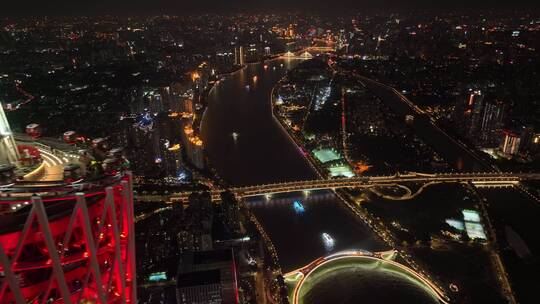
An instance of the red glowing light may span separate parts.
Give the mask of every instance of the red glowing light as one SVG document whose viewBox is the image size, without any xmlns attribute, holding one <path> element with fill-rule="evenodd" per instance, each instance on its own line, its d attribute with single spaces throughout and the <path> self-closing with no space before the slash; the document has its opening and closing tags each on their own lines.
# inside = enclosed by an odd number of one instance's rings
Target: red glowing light
<svg viewBox="0 0 540 304">
<path fill-rule="evenodd" d="M 50 298 L 56 303 L 64 303 L 70 297 L 72 304 L 84 299 L 90 300 L 94 303 L 131 303 L 135 301 L 135 277 L 133 245 L 133 211 L 131 199 L 126 199 L 117 182 L 111 187 L 112 191 L 100 191 L 87 193 L 80 197 L 72 195 L 44 199 L 34 198 L 26 220 L 21 220 L 21 227 L 14 231 L 0 234 L 0 252 L 5 252 L 9 260 L 0 260 L 0 271 L 4 276 L 0 284 L 0 303 L 13 303 L 22 301 L 28 303 L 43 303 Z M 47 208 L 49 204 L 65 206 L 61 214 L 52 214 L 54 209 Z M 0 206 L 22 203 L 20 199 L 11 201 L 1 201 Z M 127 190 L 131 190 L 131 176 L 128 175 L 122 179 L 128 182 Z M 120 232 L 127 238 L 127 242 L 121 241 Z M 43 292 L 50 287 L 51 293 Z"/>
</svg>

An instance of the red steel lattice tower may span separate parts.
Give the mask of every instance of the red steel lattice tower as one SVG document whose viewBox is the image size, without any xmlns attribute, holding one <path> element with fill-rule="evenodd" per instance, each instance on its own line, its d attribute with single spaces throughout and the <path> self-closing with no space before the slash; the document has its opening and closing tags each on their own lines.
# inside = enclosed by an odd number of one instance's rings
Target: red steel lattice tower
<svg viewBox="0 0 540 304">
<path fill-rule="evenodd" d="M 4 192 L 0 197 L 0 258 L 0 304 L 9 303 L 69 303 L 136 303 L 136 285 L 133 196 L 131 173 L 125 174 L 105 181 L 74 186 L 66 191 L 33 189 L 27 196 L 24 192 Z"/>
</svg>

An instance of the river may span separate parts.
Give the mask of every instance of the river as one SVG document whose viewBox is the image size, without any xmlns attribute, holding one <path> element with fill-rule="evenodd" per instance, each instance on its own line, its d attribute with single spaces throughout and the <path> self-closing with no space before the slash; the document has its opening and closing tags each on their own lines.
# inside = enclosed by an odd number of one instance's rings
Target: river
<svg viewBox="0 0 540 304">
<path fill-rule="evenodd" d="M 292 68 L 298 64 L 300 60 L 290 59 L 288 60 L 274 60 L 267 62 L 267 68 L 262 64 L 252 64 L 220 81 L 210 92 L 208 98 L 208 108 L 204 115 L 201 130 L 207 155 L 212 165 L 224 180 L 234 185 L 255 185 L 274 182 L 303 180 L 316 178 L 316 174 L 301 154 L 297 147 L 288 137 L 272 114 L 270 97 L 272 89 L 275 85 L 285 74 L 287 70 Z M 233 137 L 233 131 L 238 134 L 236 141 Z M 258 76 L 255 82 L 252 76 Z"/>
<path fill-rule="evenodd" d="M 395 93 L 390 87 L 367 78 L 362 78 L 364 85 L 382 100 L 391 107 L 392 110 L 401 115 L 413 115 L 415 118 L 412 124 L 412 127 L 417 135 L 427 144 L 432 147 L 444 158 L 445 158 L 454 169 L 467 172 L 486 171 L 494 170 L 484 161 L 479 158 L 441 129 L 434 125 L 428 116 L 424 114 L 420 115 L 416 114 L 412 107 L 401 100 L 400 96 Z"/>
<path fill-rule="evenodd" d="M 296 145 L 291 140 L 271 113 L 271 93 L 274 86 L 288 71 L 301 61 L 293 59 L 278 59 L 262 64 L 252 64 L 220 81 L 210 92 L 207 100 L 208 106 L 202 121 L 201 130 L 207 155 L 211 164 L 220 176 L 230 185 L 254 185 L 277 182 L 316 179 L 315 173 Z M 279 195 L 269 198 L 264 197 L 252 198 L 247 202 L 267 232 L 276 247 L 282 268 L 285 272 L 307 264 L 317 258 L 339 250 L 355 248 L 376 251 L 388 249 L 373 233 L 370 229 L 344 208 L 338 198 L 331 191 L 319 191 L 311 193 L 292 193 Z M 354 286 L 340 286 L 342 292 L 351 294 L 361 285 L 370 287 L 364 289 L 383 295 L 388 287 L 398 284 L 394 275 L 382 275 L 378 283 L 366 282 L 371 271 L 365 269 L 363 278 L 356 279 Z M 393 295 L 403 303 L 425 303 L 425 295 L 411 286 L 402 288 Z M 319 295 L 322 304 L 333 303 L 335 289 L 329 289 L 334 291 Z M 326 247 L 321 236 L 324 231 L 335 239 L 335 245 L 331 248 Z M 358 303 L 359 299 L 354 296 L 340 303 L 347 304 Z M 293 205 L 295 201 L 299 201 L 305 210 L 298 212 Z M 237 134 L 235 139 L 233 132 Z"/>
</svg>

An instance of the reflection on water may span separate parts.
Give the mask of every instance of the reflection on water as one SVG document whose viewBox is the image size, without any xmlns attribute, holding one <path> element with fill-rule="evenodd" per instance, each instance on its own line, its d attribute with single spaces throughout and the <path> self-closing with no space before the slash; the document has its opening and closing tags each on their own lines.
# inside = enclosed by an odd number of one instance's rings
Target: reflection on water
<svg viewBox="0 0 540 304">
<path fill-rule="evenodd" d="M 300 202 L 303 205 L 307 203 L 311 203 L 316 202 L 332 200 L 336 196 L 330 191 L 313 191 L 309 193 L 300 192 L 302 193 L 290 193 L 286 194 L 276 195 L 269 197 L 262 196 L 251 198 L 247 202 L 249 206 L 254 207 L 270 207 L 278 205 L 293 206 L 296 201 Z"/>
<path fill-rule="evenodd" d="M 202 136 L 205 143 L 205 150 L 212 165 L 223 178 L 231 184 L 240 185 L 250 185 L 282 181 L 290 181 L 315 178 L 315 174 L 274 118 L 271 112 L 270 94 L 274 86 L 285 74 L 288 69 L 294 67 L 300 60 L 275 60 L 267 62 L 269 69 L 264 69 L 263 64 L 250 65 L 245 69 L 234 74 L 219 83 L 210 93 L 208 99 L 208 108 L 205 114 L 202 125 Z M 234 132 L 238 134 L 237 141 L 230 135 Z M 253 76 L 257 75 L 257 81 L 253 83 Z M 250 89 L 245 89 L 248 84 Z"/>
<path fill-rule="evenodd" d="M 317 178 L 311 168 L 271 113 L 270 95 L 274 86 L 285 74 L 287 70 L 298 64 L 300 60 L 275 60 L 267 62 L 268 68 L 264 69 L 264 64 L 254 64 L 220 82 L 210 93 L 208 100 L 209 105 L 202 121 L 202 132 L 206 153 L 212 165 L 223 179 L 233 185 L 255 185 L 275 182 L 303 180 Z M 333 252 L 349 249 L 363 249 L 371 251 L 382 251 L 390 249 L 375 237 L 369 228 L 355 218 L 330 191 L 317 191 L 309 193 L 294 193 L 249 199 L 248 204 L 272 240 L 277 251 L 282 268 L 285 272 L 304 266 L 317 258 Z M 425 303 L 421 297 L 411 298 L 407 295 L 416 289 L 404 287 L 403 282 L 390 280 L 391 276 L 368 272 L 361 274 L 352 270 L 343 276 L 337 274 L 329 281 L 322 284 L 320 290 L 322 294 L 309 294 L 310 304 L 323 303 L 365 303 L 380 296 L 387 300 L 377 303 L 402 302 L 398 299 L 413 299 L 408 303 Z M 334 247 L 326 249 L 322 236 L 325 232 L 334 239 Z M 295 200 L 302 204 L 302 213 L 295 209 Z M 237 133 L 236 139 L 232 136 L 233 132 Z M 376 295 L 368 295 L 372 290 Z M 254 83 L 253 76 L 258 76 Z"/>
<path fill-rule="evenodd" d="M 277 251 L 283 271 L 287 272 L 305 265 L 319 257 L 328 255 L 329 253 L 348 249 L 364 249 L 370 251 L 383 251 L 388 249 L 382 242 L 375 238 L 369 228 L 360 222 L 345 209 L 332 192 L 328 191 L 316 191 L 306 196 L 302 193 L 293 193 L 286 196 L 278 197 L 267 200 L 264 196 L 248 200 L 248 204 L 261 223 L 272 240 Z M 326 245 L 322 237 L 323 233 L 330 235 L 335 242 L 331 250 L 327 250 Z M 304 212 L 296 213 L 294 205 L 295 200 L 301 202 L 304 208 Z"/>
</svg>

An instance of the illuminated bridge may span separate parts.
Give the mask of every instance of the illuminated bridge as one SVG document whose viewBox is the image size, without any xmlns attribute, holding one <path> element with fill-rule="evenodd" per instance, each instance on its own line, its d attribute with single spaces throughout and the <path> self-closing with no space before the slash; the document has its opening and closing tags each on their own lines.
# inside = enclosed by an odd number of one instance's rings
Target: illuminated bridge
<svg viewBox="0 0 540 304">
<path fill-rule="evenodd" d="M 399 186 L 405 183 L 433 184 L 438 183 L 471 183 L 478 187 L 500 187 L 518 185 L 521 181 L 530 180 L 540 180 L 540 173 L 511 173 L 488 172 L 484 173 L 452 173 L 432 174 L 416 173 L 398 174 L 390 176 L 366 176 L 360 177 L 288 182 L 232 188 L 228 189 L 240 197 L 250 197 L 292 192 L 331 189 L 333 190 L 343 188 L 367 188 L 391 186 Z M 190 192 L 183 192 L 179 193 L 171 193 L 166 195 L 158 194 L 141 194 L 137 195 L 138 199 L 142 201 L 154 201 L 183 202 L 187 201 Z M 213 200 L 220 200 L 219 193 L 224 189 L 213 189 L 212 194 Z M 403 198 L 405 199 L 413 197 L 420 191 L 422 191 L 423 187 L 414 194 L 409 191 Z"/>
<path fill-rule="evenodd" d="M 335 52 L 336 50 L 336 48 L 331 46 L 313 46 L 309 47 L 305 50 L 316 52 Z"/>
</svg>

